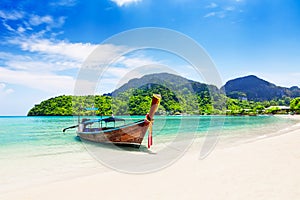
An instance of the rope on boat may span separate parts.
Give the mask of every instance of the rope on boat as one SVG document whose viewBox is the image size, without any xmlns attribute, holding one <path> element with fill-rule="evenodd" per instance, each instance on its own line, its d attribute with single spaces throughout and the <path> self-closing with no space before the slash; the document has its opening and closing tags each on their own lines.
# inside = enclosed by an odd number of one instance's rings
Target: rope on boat
<svg viewBox="0 0 300 200">
<path fill-rule="evenodd" d="M 145 120 L 149 125 L 148 138 L 148 148 L 149 148 L 151 147 L 153 143 L 152 134 L 153 128 L 152 130 L 153 122 L 154 120 L 150 118 L 149 114 L 147 114 Z"/>
</svg>

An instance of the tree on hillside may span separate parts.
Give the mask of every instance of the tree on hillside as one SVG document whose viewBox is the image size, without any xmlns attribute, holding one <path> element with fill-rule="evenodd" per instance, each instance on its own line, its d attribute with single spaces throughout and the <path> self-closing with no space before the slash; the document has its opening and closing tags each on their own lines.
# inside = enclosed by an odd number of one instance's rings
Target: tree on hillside
<svg viewBox="0 0 300 200">
<path fill-rule="evenodd" d="M 291 111 L 296 112 L 294 113 L 300 114 L 300 97 L 298 97 L 296 98 L 292 100 L 291 99 L 290 105 Z"/>
</svg>

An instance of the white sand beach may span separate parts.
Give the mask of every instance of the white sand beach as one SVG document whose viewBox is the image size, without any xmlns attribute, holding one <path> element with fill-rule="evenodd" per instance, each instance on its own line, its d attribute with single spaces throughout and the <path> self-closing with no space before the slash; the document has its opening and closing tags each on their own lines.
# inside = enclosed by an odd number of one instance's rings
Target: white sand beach
<svg viewBox="0 0 300 200">
<path fill-rule="evenodd" d="M 197 148 L 198 142 L 194 143 L 187 153 L 176 162 L 170 166 L 154 173 L 137 175 L 131 174 L 126 174 L 107 169 L 101 172 L 94 169 L 95 174 L 75 177 L 77 175 L 65 179 L 7 192 L 0 194 L 0 199 L 5 200 L 39 200 L 68 199 L 77 200 L 87 199 L 91 200 L 96 199 L 187 199 L 207 199 L 214 200 L 235 199 L 240 200 L 251 199 L 293 200 L 300 199 L 300 150 L 299 146 L 300 142 L 300 126 L 298 129 L 279 135 L 253 140 L 250 142 L 228 145 L 217 145 L 210 155 L 203 160 L 199 160 L 199 148 Z"/>
</svg>

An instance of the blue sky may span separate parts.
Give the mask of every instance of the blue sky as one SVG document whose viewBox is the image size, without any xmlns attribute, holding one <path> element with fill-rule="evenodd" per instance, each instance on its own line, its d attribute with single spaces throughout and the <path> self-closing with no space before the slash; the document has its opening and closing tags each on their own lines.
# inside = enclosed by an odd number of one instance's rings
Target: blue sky
<svg viewBox="0 0 300 200">
<path fill-rule="evenodd" d="M 113 35 L 133 28 L 150 27 L 158 27 L 176 30 L 190 37 L 200 44 L 210 56 L 214 62 L 224 83 L 230 79 L 245 75 L 254 74 L 269 81 L 281 86 L 290 87 L 295 85 L 300 86 L 300 1 L 296 0 L 168 0 L 161 1 L 153 0 L 93 0 L 89 1 L 77 0 L 40 1 L 28 0 L 1 0 L 0 7 L 0 115 L 26 115 L 28 110 L 35 104 L 47 98 L 64 94 L 73 94 L 75 81 L 81 65 L 90 53 L 102 42 Z M 119 58 L 117 66 L 111 68 L 100 91 L 109 92 L 116 87 L 109 84 L 115 82 L 120 83 L 124 74 L 128 74 L 134 67 L 156 63 L 172 66 L 177 73 L 183 74 L 189 78 L 198 80 L 194 73 L 185 73 L 186 63 L 164 53 L 145 51 L 140 51 L 133 54 Z M 112 47 L 107 49 L 110 54 L 118 50 Z"/>
</svg>

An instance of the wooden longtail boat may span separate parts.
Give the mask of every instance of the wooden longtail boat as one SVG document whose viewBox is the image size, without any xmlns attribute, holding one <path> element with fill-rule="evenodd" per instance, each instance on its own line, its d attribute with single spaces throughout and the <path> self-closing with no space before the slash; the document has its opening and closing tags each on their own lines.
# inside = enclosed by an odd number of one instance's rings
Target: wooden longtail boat
<svg viewBox="0 0 300 200">
<path fill-rule="evenodd" d="M 84 120 L 78 125 L 78 129 L 77 134 L 81 139 L 93 142 L 102 143 L 112 143 L 116 145 L 124 145 L 128 146 L 128 145 L 136 147 L 140 147 L 140 146 L 147 131 L 149 128 L 148 135 L 148 149 L 152 144 L 152 129 L 153 119 L 154 115 L 158 108 L 160 102 L 161 96 L 154 93 L 152 100 L 151 107 L 149 113 L 146 115 L 144 120 L 140 120 L 129 124 L 125 124 L 121 126 L 115 127 L 102 127 L 103 120 L 107 124 L 108 122 L 125 121 L 124 119 L 117 118 L 113 117 L 97 120 Z M 97 128 L 88 128 L 87 126 L 92 124 L 96 122 L 101 123 L 101 127 Z"/>
</svg>

